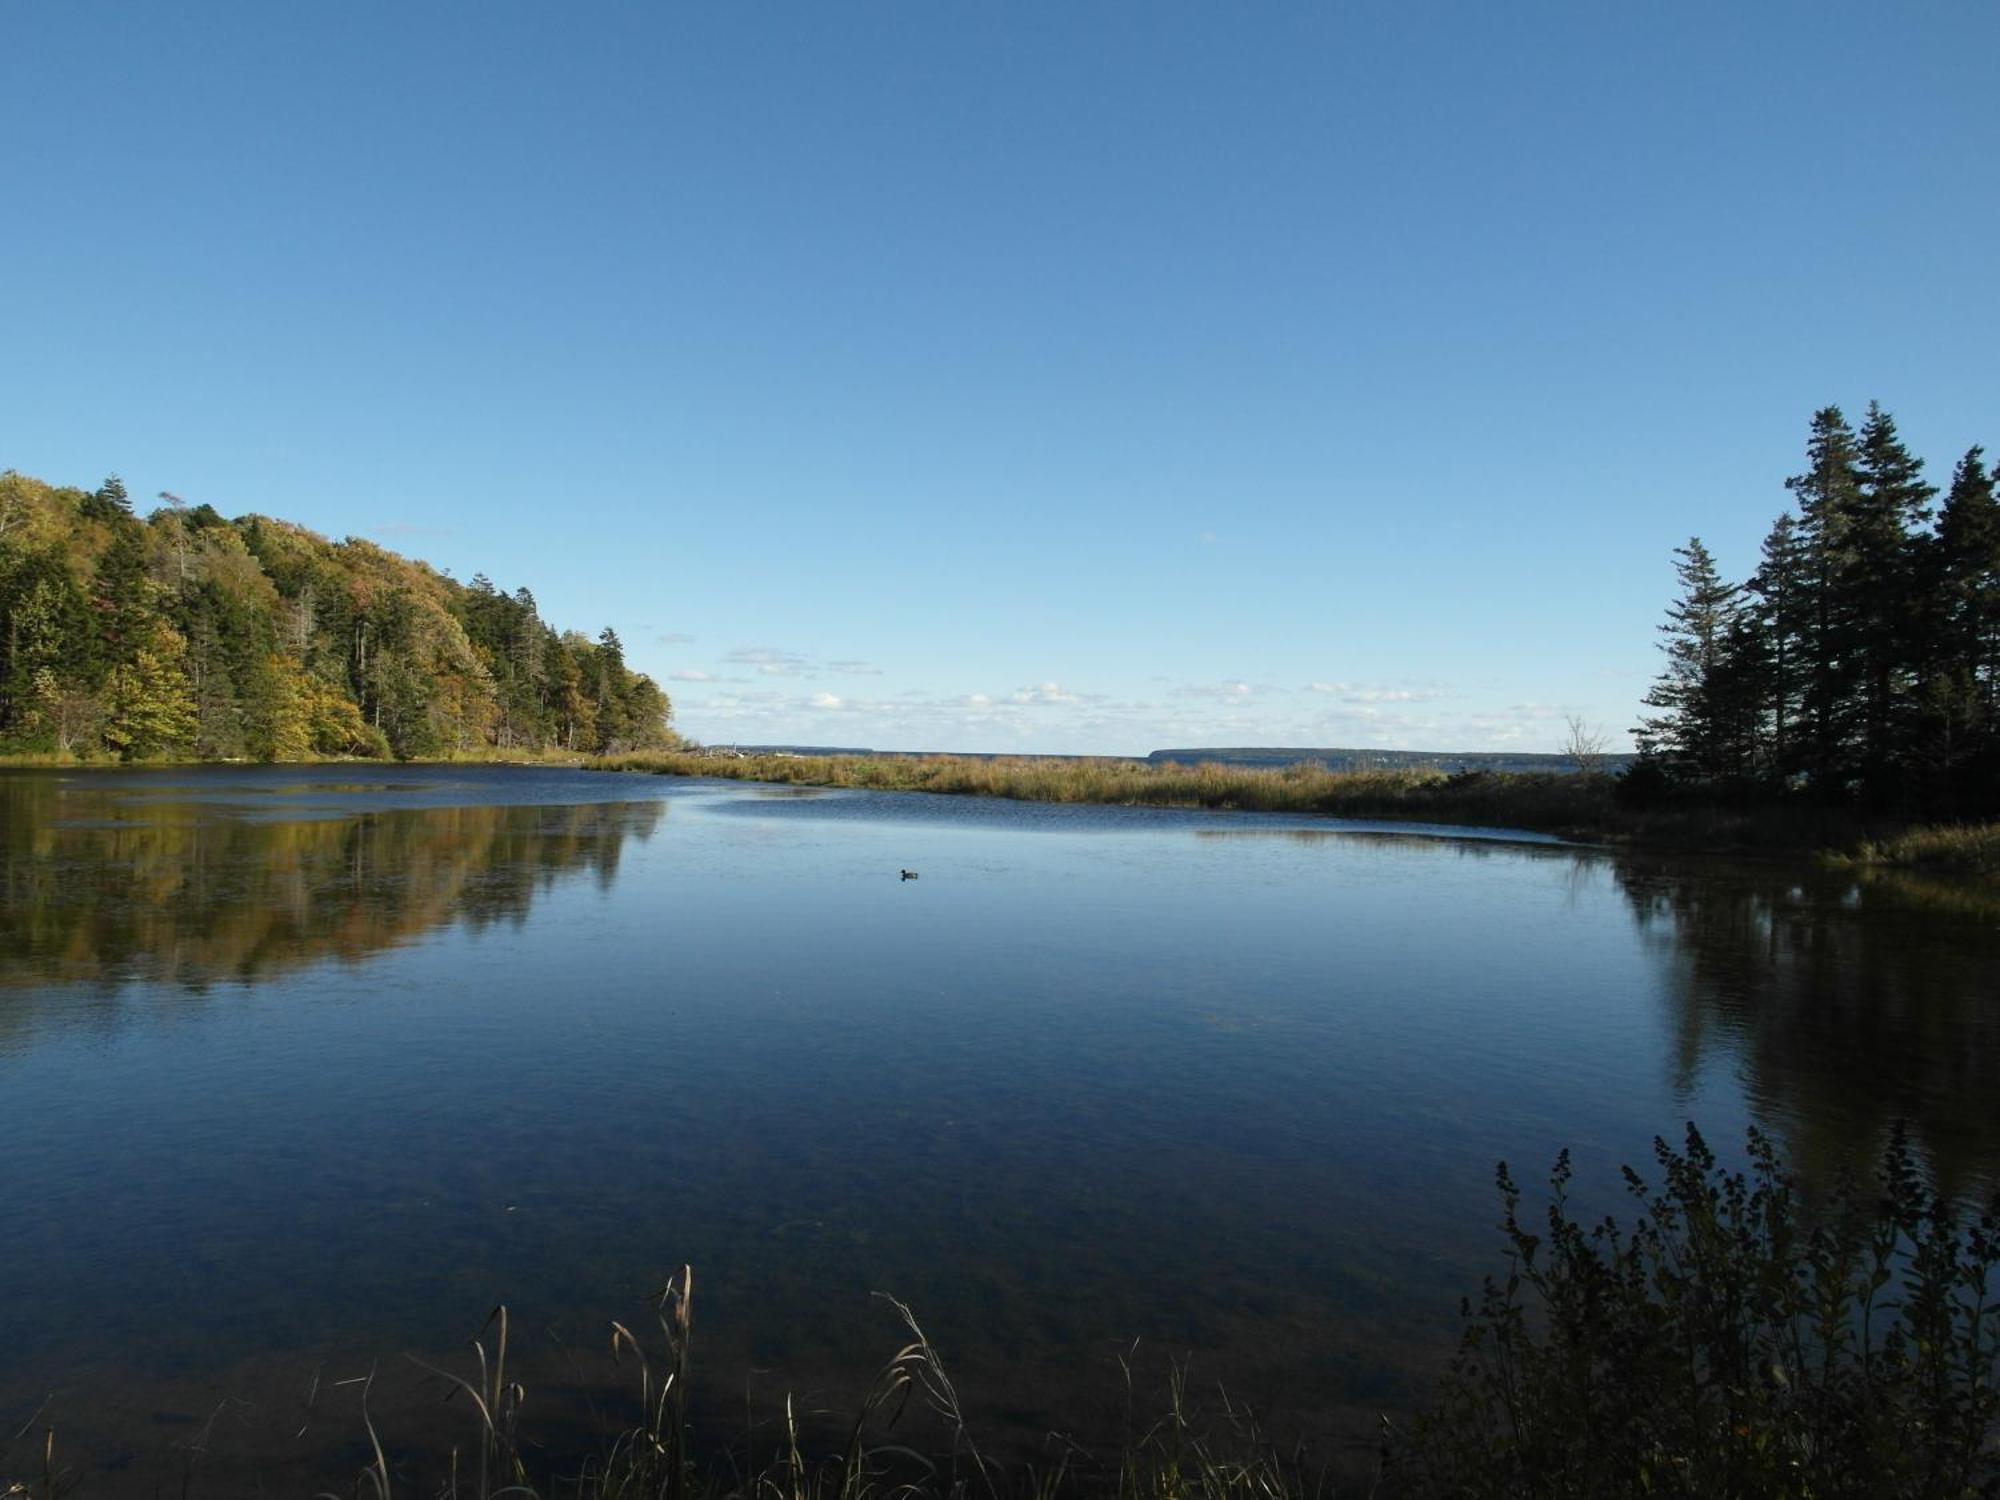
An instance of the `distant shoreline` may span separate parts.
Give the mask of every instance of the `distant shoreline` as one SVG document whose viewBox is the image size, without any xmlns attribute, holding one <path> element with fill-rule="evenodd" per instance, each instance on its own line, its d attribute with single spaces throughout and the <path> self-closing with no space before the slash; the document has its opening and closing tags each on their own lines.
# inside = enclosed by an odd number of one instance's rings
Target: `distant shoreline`
<svg viewBox="0 0 2000 1500">
<path fill-rule="evenodd" d="M 2000 875 L 2000 824 L 1934 829 L 1805 802 L 1732 805 L 1680 799 L 1642 808 L 1625 804 L 1612 775 L 1552 772 L 1446 771 L 1421 768 L 1333 771 L 1309 762 L 1277 767 L 1144 761 L 945 756 L 820 755 L 683 750 L 600 757 L 588 763 L 590 769 L 800 785 L 990 797 L 1032 802 L 1225 810 L 1382 819 L 1540 832 L 1587 843 L 1615 844 L 1671 852 L 1820 858 L 1844 866 L 1899 866 L 1976 879 Z"/>
<path fill-rule="evenodd" d="M 243 761 L 117 761 L 0 754 L 0 769 L 155 770 L 208 766 L 279 764 L 311 766 L 519 766 L 649 774 L 835 788 L 916 792 L 1046 803 L 1267 812 L 1532 831 L 1575 841 L 1679 853 L 1816 859 L 1843 868 L 1897 868 L 1980 882 L 2000 880 L 2000 823 L 1934 826 L 1804 802 L 1726 804 L 1678 798 L 1651 807 L 1626 804 L 1612 775 L 1546 771 L 1446 771 L 1426 766 L 1334 771 L 1311 761 L 1280 766 L 1111 758 L 773 752 L 757 753 L 709 748 L 585 757 L 569 752 L 490 751 L 402 761 L 340 756 L 279 763 Z"/>
</svg>

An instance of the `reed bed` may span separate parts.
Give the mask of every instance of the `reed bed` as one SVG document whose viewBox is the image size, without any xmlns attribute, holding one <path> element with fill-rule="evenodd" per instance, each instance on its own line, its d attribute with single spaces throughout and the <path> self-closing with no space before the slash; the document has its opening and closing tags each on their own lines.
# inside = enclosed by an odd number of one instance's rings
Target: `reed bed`
<svg viewBox="0 0 2000 1500">
<path fill-rule="evenodd" d="M 614 755 L 590 763 L 605 770 L 875 790 L 913 791 L 1037 802 L 1247 811 L 1458 822 L 1552 830 L 1593 828 L 1615 812 L 1609 784 L 1604 778 L 1541 773 L 1449 773 L 1431 768 L 1334 771 L 1311 761 L 1283 768 L 1166 764 L 1114 759 L 739 755 L 691 750 Z"/>
<path fill-rule="evenodd" d="M 1192 766 L 1107 758 L 754 755 L 687 749 L 601 757 L 588 762 L 593 769 L 824 787 L 991 797 L 1033 802 L 1223 810 L 1421 822 L 1541 832 L 1588 842 L 1617 842 L 1675 851 L 1821 856 L 1836 864 L 1903 866 L 1959 877 L 2000 874 L 2000 824 L 1911 828 L 1903 821 L 1802 800 L 1772 802 L 1634 801 L 1622 795 L 1617 778 L 1598 774 L 1459 772 L 1422 768 L 1334 771 L 1314 761 L 1273 768 L 1207 763 Z"/>
<path fill-rule="evenodd" d="M 1876 866 L 2000 878 L 2000 824 L 1977 825 L 1944 825 L 1914 828 L 1893 837 L 1862 841 L 1842 862 L 1861 866 Z"/>
</svg>

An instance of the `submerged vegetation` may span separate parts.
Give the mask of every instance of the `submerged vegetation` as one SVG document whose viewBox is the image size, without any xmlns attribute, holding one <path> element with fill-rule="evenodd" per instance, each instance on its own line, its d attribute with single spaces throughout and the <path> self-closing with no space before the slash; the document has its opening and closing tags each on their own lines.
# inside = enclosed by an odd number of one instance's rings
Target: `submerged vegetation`
<svg viewBox="0 0 2000 1500">
<path fill-rule="evenodd" d="M 1223 1393 L 1203 1412 L 1178 1366 L 1160 1418 L 1105 1447 L 1086 1434 L 1050 1434 L 1037 1458 L 1000 1458 L 981 1448 L 965 1403 L 910 1308 L 887 1296 L 903 1339 L 844 1419 L 807 1424 L 788 1397 L 761 1449 L 714 1440 L 691 1413 L 693 1273 L 683 1266 L 654 1301 L 655 1327 L 643 1335 L 612 1321 L 608 1350 L 625 1379 L 626 1415 L 602 1414 L 595 1443 L 573 1452 L 533 1440 L 535 1400 L 509 1367 L 510 1314 L 497 1308 L 457 1373 L 413 1360 L 457 1411 L 460 1437 L 426 1472 L 386 1449 L 368 1402 L 376 1374 L 355 1379 L 366 1459 L 342 1490 L 359 1498 L 572 1496 L 579 1500 L 828 1500 L 1107 1497 L 1117 1500 L 1290 1500 L 1358 1493 L 1393 1496 L 1961 1497 L 2000 1490 L 2000 1200 L 1969 1214 L 1935 1191 L 1899 1129 L 1887 1144 L 1872 1192 L 1849 1183 L 1809 1199 L 1784 1172 L 1769 1141 L 1751 1131 L 1746 1172 L 1726 1170 L 1691 1124 L 1682 1150 L 1656 1140 L 1659 1183 L 1624 1172 L 1639 1213 L 1629 1226 L 1573 1212 L 1568 1153 L 1557 1160 L 1541 1233 L 1523 1217 L 1521 1190 L 1503 1162 L 1498 1171 L 1509 1269 L 1465 1304 L 1463 1338 L 1427 1409 L 1411 1418 L 1385 1417 L 1375 1460 L 1354 1478 L 1305 1445 L 1276 1442 Z M 60 1461 L 53 1427 L 30 1420 L 0 1452 L 2 1495 L 55 1495 L 78 1487 Z M 182 1493 L 205 1493 L 206 1442 L 183 1448 Z"/>
<path fill-rule="evenodd" d="M 288 522 L 250 514 L 233 520 L 170 495 L 143 520 L 115 475 L 94 491 L 52 486 L 8 470 L 0 475 L 0 754 L 58 765 L 93 760 L 408 758 L 547 751 L 596 753 L 671 744 L 668 698 L 650 678 L 627 669 L 616 632 L 559 632 L 542 620 L 527 588 L 507 595 L 481 576 L 466 585 L 356 537 L 335 543 Z"/>
</svg>

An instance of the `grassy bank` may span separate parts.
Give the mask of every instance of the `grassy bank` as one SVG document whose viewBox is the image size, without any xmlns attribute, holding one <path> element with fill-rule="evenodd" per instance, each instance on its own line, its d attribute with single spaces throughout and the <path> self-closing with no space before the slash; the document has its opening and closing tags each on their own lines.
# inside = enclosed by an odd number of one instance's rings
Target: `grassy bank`
<svg viewBox="0 0 2000 1500">
<path fill-rule="evenodd" d="M 1639 808 L 1621 801 L 1613 778 L 1555 773 L 1468 772 L 1455 774 L 1433 769 L 1331 771 L 1313 763 L 1275 769 L 1208 764 L 1192 766 L 1134 761 L 1014 758 L 734 755 L 689 750 L 604 757 L 590 763 L 600 769 L 805 785 L 997 797 L 1026 801 L 1271 812 L 1522 829 L 1591 842 L 1625 842 L 1673 850 L 1793 854 L 1856 849 L 1906 833 L 1904 829 L 1843 810 L 1802 803 L 1740 806 L 1674 802 Z"/>
<path fill-rule="evenodd" d="M 1857 866 L 1912 870 L 1920 872 L 1991 878 L 2000 877 L 2000 824 L 1956 825 L 1915 828 L 1889 838 L 1865 840 L 1853 850 L 1838 857 L 1840 862 Z"/>
<path fill-rule="evenodd" d="M 1430 769 L 1388 769 L 1334 772 L 1312 763 L 1282 768 L 1166 764 L 1110 759 L 742 755 L 682 751 L 605 757 L 592 763 L 602 769 L 806 785 L 994 797 L 1037 802 L 1236 810 L 1460 822 L 1556 831 L 1600 828 L 1615 815 L 1609 783 L 1600 779 L 1516 773 L 1453 775 Z"/>
<path fill-rule="evenodd" d="M 1526 830 L 1589 842 L 1621 843 L 1672 851 L 1818 856 L 1857 869 L 1906 870 L 1949 880 L 2000 880 L 2000 824 L 1928 827 L 1811 803 L 1717 804 L 1678 800 L 1637 807 L 1621 799 L 1611 776 L 1529 772 L 1447 772 L 1419 767 L 1335 772 L 1309 762 L 1281 768 L 1077 758 L 738 754 L 685 749 L 590 757 L 567 751 L 484 748 L 403 763 L 330 756 L 288 765 L 482 764 L 550 766 L 794 785 L 990 797 L 1033 802 L 1281 813 Z M 125 763 L 66 755 L 0 755 L 0 768 L 113 769 Z M 140 769 L 211 763 L 159 760 L 135 763 Z"/>
</svg>

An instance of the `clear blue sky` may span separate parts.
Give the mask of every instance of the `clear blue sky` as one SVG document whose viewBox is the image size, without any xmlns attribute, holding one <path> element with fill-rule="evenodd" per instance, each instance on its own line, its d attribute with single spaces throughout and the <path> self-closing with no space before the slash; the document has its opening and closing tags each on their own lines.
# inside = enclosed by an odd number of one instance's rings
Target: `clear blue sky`
<svg viewBox="0 0 2000 1500">
<path fill-rule="evenodd" d="M 1623 733 L 1657 665 L 1653 630 L 1672 591 L 1670 548 L 1698 531 L 1735 574 L 1750 567 L 1816 405 L 1882 399 L 1936 471 L 1978 440 L 2000 449 L 2000 8 L 1990 4 L 1046 3 L 105 5 L 48 1 L 0 8 L 0 466 L 85 485 L 116 469 L 139 497 L 167 488 L 232 515 L 255 509 L 531 588 L 558 625 L 618 629 L 700 739 L 1113 753 L 1204 742 L 1553 749 L 1568 710 Z"/>
</svg>

